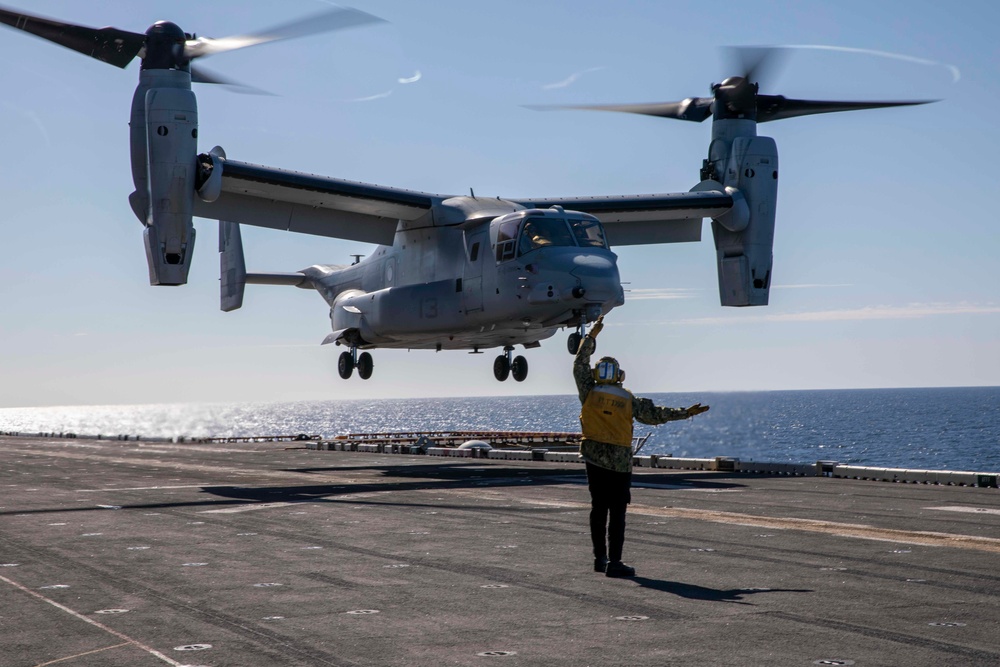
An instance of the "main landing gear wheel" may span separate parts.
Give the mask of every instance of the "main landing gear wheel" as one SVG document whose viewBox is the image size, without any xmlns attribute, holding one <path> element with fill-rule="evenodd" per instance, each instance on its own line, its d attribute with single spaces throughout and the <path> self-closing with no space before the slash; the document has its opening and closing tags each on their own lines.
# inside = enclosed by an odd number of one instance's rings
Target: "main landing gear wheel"
<svg viewBox="0 0 1000 667">
<path fill-rule="evenodd" d="M 358 356 L 356 347 L 351 347 L 350 351 L 345 351 L 341 353 L 338 359 L 338 373 L 342 379 L 349 379 L 352 375 L 355 368 L 357 368 L 360 378 L 366 380 L 370 378 L 372 374 L 374 365 L 371 353 L 365 352 Z"/>
<path fill-rule="evenodd" d="M 353 372 L 355 365 L 354 358 L 351 352 L 347 351 L 343 351 L 339 357 L 338 362 L 338 371 L 341 378 L 346 380 L 350 378 Z"/>
<path fill-rule="evenodd" d="M 371 354 L 367 352 L 363 352 L 358 358 L 357 363 L 358 374 L 361 379 L 366 380 L 371 377 L 373 370 L 373 360 Z"/>
<path fill-rule="evenodd" d="M 526 379 L 528 372 L 528 361 L 522 356 L 518 356 L 512 359 L 513 347 L 508 346 L 504 348 L 504 354 L 497 356 L 494 362 L 494 375 L 497 380 L 503 382 L 512 374 L 516 381 L 521 382 Z"/>
<path fill-rule="evenodd" d="M 513 359 L 511 366 L 511 372 L 515 381 L 522 382 L 526 379 L 528 372 L 528 361 L 522 356 L 518 356 Z"/>
<path fill-rule="evenodd" d="M 503 382 L 509 377 L 511 369 L 511 365 L 506 355 L 498 355 L 495 360 L 493 367 L 494 375 L 497 380 Z"/>
</svg>

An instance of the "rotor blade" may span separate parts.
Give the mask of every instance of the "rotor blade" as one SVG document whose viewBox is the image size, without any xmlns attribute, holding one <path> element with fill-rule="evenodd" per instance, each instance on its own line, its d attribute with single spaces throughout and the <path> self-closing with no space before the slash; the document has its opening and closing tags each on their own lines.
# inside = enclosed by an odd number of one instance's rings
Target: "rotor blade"
<svg viewBox="0 0 1000 667">
<path fill-rule="evenodd" d="M 757 95 L 757 122 L 760 123 L 808 115 L 846 111 L 928 104 L 938 100 L 898 101 L 877 101 L 861 102 L 839 101 L 818 101 L 791 99 L 778 95 Z"/>
<path fill-rule="evenodd" d="M 713 98 L 688 98 L 680 102 L 613 105 L 569 105 L 531 106 L 527 107 L 537 110 L 568 109 L 623 112 L 698 122 L 702 122 L 712 114 Z"/>
<path fill-rule="evenodd" d="M 0 7 L 0 22 L 104 62 L 123 68 L 133 60 L 145 43 L 145 35 L 107 27 L 98 29 L 61 22 L 21 12 Z"/>
<path fill-rule="evenodd" d="M 728 54 L 728 59 L 732 68 L 738 71 L 740 76 L 752 83 L 773 83 L 788 56 L 787 49 L 782 47 L 764 46 L 757 46 L 753 47 L 725 47 L 724 52 Z"/>
<path fill-rule="evenodd" d="M 229 87 L 231 91 L 245 94 L 264 95 L 273 95 L 270 92 L 232 80 L 217 74 L 200 66 L 191 66 L 191 79 L 193 83 L 219 84 Z"/>
<path fill-rule="evenodd" d="M 353 8 L 335 8 L 335 9 L 248 35 L 227 37 L 218 39 L 208 38 L 200 38 L 188 41 L 185 46 L 185 55 L 191 59 L 286 39 L 297 38 L 319 33 L 356 27 L 386 21 L 378 17 Z"/>
</svg>

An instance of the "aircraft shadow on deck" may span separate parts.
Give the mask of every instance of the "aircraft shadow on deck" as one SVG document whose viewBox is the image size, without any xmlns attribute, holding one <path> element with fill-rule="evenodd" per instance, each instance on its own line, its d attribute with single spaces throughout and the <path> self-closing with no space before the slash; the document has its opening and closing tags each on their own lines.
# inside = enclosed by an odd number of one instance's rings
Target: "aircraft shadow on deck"
<svg viewBox="0 0 1000 667">
<path fill-rule="evenodd" d="M 444 489 L 477 489 L 566 485 L 586 485 L 586 476 L 583 470 L 547 469 L 530 469 L 470 464 L 430 466 L 424 464 L 327 467 L 284 469 L 305 475 L 328 472 L 381 471 L 384 478 L 406 480 L 399 481 L 270 486 L 203 486 L 202 492 L 216 498 L 202 500 L 114 505 L 112 509 L 159 509 L 201 507 L 221 507 L 251 503 L 332 502 L 336 503 L 373 502 L 370 498 L 353 500 L 352 495 Z M 744 485 L 716 477 L 706 478 L 704 473 L 641 474 L 641 479 L 633 478 L 636 489 L 645 486 L 670 490 L 743 488 Z M 0 516 L 11 514 L 35 514 L 109 510 L 109 506 L 61 507 L 0 512 Z M 459 505 L 442 503 L 392 502 L 388 500 L 377 504 L 402 506 L 455 507 Z M 511 511 L 541 511 L 537 508 L 507 508 Z"/>
<path fill-rule="evenodd" d="M 529 480 L 532 485 L 543 485 L 553 483 L 586 482 L 586 474 L 583 468 L 569 470 L 563 469 L 537 469 L 528 471 L 523 468 L 511 468 L 471 462 L 462 464 L 444 463 L 437 465 L 416 464 L 410 465 L 379 465 L 284 468 L 283 472 L 313 474 L 330 472 L 369 471 L 382 471 L 384 475 L 391 477 L 417 477 L 428 480 L 464 480 L 481 483 L 486 482 L 502 485 L 506 481 L 517 479 L 519 484 Z M 732 480 L 748 477 L 744 473 L 695 471 L 681 471 L 647 472 L 637 468 L 632 477 L 633 485 L 645 484 L 669 486 L 687 486 L 704 489 L 724 489 L 745 488 L 746 485 Z M 755 474 L 755 478 L 772 476 Z"/>
<path fill-rule="evenodd" d="M 455 465 L 431 466 L 423 465 L 382 465 L 283 469 L 287 472 L 310 474 L 327 472 L 380 471 L 388 478 L 419 478 L 419 480 L 397 482 L 268 487 L 204 487 L 203 491 L 224 497 L 259 502 L 351 502 L 350 496 L 369 493 L 445 489 L 478 489 L 506 487 L 534 487 L 569 484 L 574 485 L 586 485 L 586 474 L 582 471 L 550 470 L 526 471 L 522 468 L 495 467 L 471 464 Z M 708 481 L 691 476 L 675 473 L 667 475 L 646 474 L 639 480 L 633 479 L 638 489 L 643 485 L 666 487 L 672 489 L 723 489 L 742 488 L 743 485 L 715 480 Z M 419 503 L 401 502 L 389 504 L 425 506 Z"/>
</svg>

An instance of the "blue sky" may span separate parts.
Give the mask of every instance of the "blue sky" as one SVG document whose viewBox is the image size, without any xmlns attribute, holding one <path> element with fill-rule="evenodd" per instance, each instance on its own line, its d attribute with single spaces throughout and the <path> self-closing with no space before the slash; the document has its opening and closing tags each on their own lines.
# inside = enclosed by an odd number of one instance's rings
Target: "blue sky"
<svg viewBox="0 0 1000 667">
<path fill-rule="evenodd" d="M 686 191 L 697 182 L 711 127 L 621 114 L 529 111 L 522 105 L 667 101 L 708 94 L 708 85 L 729 75 L 718 46 L 809 43 L 890 52 L 927 62 L 817 49 L 797 51 L 763 92 L 815 99 L 942 99 L 925 107 L 813 116 L 760 126 L 778 145 L 781 167 L 771 306 L 725 310 L 718 305 L 713 246 L 707 225 L 702 243 L 619 249 L 628 302 L 610 315 L 599 350 L 618 356 L 636 392 L 979 385 L 1000 385 L 1000 231 L 994 207 L 1000 46 L 992 32 L 1000 13 L 994 2 L 966 2 L 960 8 L 936 2 L 772 2 L 726 8 L 717 3 L 560 1 L 506 2 L 360 0 L 354 5 L 391 23 L 220 55 L 203 61 L 213 71 L 276 93 L 256 97 L 199 85 L 200 149 L 222 145 L 232 159 L 429 192 L 517 197 Z M 190 284 L 178 289 L 148 287 L 140 225 L 129 210 L 128 115 L 139 64 L 122 71 L 26 35 L 0 30 L 0 72 L 6 87 L 0 111 L 3 153 L 0 217 L 0 406 L 573 393 L 563 334 L 527 353 L 532 373 L 523 385 L 492 379 L 492 355 L 377 350 L 373 380 L 341 382 L 335 372 L 337 349 L 318 345 L 328 332 L 327 308 L 316 293 L 279 287 L 250 287 L 242 311 L 219 312 L 216 224 L 201 220 Z M 189 32 L 218 37 L 248 32 L 323 10 L 329 3 L 307 0 L 279 3 L 32 0 L 24 9 L 69 21 L 141 32 L 156 19 L 171 19 Z M 372 246 L 250 228 L 243 232 L 249 270 L 294 271 L 316 263 L 343 263 Z"/>
</svg>

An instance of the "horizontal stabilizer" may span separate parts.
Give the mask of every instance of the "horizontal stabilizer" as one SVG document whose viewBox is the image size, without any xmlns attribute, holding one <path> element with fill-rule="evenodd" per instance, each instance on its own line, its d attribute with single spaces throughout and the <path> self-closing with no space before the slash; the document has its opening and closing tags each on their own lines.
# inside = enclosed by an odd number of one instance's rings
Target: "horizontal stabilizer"
<svg viewBox="0 0 1000 667">
<path fill-rule="evenodd" d="M 246 283 L 251 284 L 257 284 L 287 286 L 300 287 L 311 289 L 313 286 L 304 274 L 296 272 L 297 273 L 254 273 L 246 274 Z"/>
</svg>

